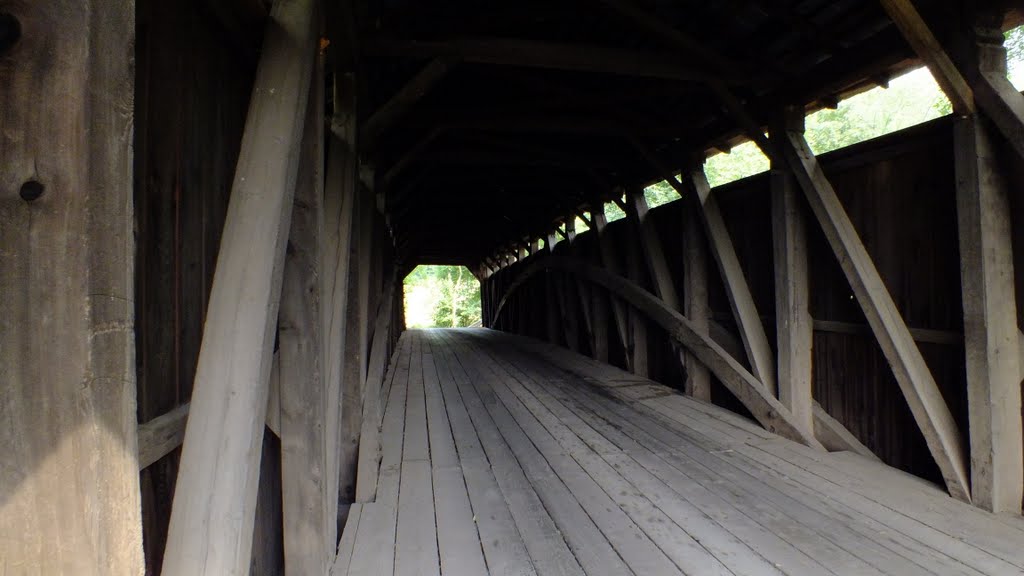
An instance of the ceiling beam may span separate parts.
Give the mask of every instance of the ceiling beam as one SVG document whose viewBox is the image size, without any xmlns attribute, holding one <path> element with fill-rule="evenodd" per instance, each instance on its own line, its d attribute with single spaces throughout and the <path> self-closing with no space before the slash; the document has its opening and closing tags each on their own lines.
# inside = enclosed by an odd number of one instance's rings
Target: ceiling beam
<svg viewBox="0 0 1024 576">
<path fill-rule="evenodd" d="M 704 83 L 712 79 L 705 67 L 684 65 L 677 56 L 661 52 L 624 49 L 598 45 L 568 44 L 521 39 L 484 37 L 455 39 L 448 41 L 428 41 L 379 39 L 369 47 L 379 53 L 405 57 L 427 57 L 457 59 L 470 63 L 569 71 L 637 77 L 657 78 L 676 81 Z M 730 84 L 743 84 L 747 79 L 716 70 L 714 79 Z"/>
<path fill-rule="evenodd" d="M 426 65 L 385 103 L 372 114 L 363 126 L 360 136 L 360 145 L 365 150 L 373 150 L 382 134 L 405 114 L 435 86 L 448 72 L 452 66 L 453 60 L 442 58 L 435 58 Z"/>
</svg>

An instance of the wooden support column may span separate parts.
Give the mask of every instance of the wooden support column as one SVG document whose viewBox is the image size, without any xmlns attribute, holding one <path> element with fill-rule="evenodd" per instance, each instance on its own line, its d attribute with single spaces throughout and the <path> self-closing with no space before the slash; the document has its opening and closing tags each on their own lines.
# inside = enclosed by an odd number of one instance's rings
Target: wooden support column
<svg viewBox="0 0 1024 576">
<path fill-rule="evenodd" d="M 648 217 L 649 208 L 642 190 L 633 190 L 628 192 L 626 196 L 627 216 L 632 222 L 638 245 L 644 260 L 656 294 L 669 308 L 682 312 L 678 295 L 664 252 L 661 241 L 653 222 Z M 686 371 L 686 353 L 674 343 L 673 347 L 678 357 L 681 370 Z"/>
<path fill-rule="evenodd" d="M 633 190 L 627 193 L 627 216 L 632 221 L 642 255 L 649 271 L 656 295 L 674 310 L 680 310 L 679 300 L 664 253 L 661 242 L 653 223 L 648 217 L 649 208 L 642 190 Z"/>
<path fill-rule="evenodd" d="M 166 576 L 248 574 L 272 352 L 275 339 L 283 265 L 311 75 L 316 49 L 314 0 L 276 3 L 270 16 L 240 152 L 205 323 L 162 571 Z"/>
<path fill-rule="evenodd" d="M 325 507 L 326 493 L 325 476 L 328 445 L 325 434 L 326 410 L 323 370 L 324 352 L 321 284 L 324 216 L 324 80 L 323 57 L 320 53 L 317 60 L 307 111 L 289 239 L 285 259 L 278 327 L 280 378 L 279 393 L 283 532 L 285 571 L 289 574 L 321 574 L 326 572 L 335 550 L 328 547 L 324 535 L 335 519 Z"/>
<path fill-rule="evenodd" d="M 705 240 L 701 227 L 701 218 L 696 212 L 695 203 L 684 204 L 683 236 L 684 274 L 683 314 L 689 319 L 696 331 L 705 336 L 709 336 L 710 310 L 708 299 L 707 252 Z M 685 393 L 703 401 L 711 402 L 711 383 L 709 370 L 693 354 L 688 352 L 685 357 L 686 372 Z"/>
<path fill-rule="evenodd" d="M 352 229 L 353 243 L 349 263 L 348 288 L 349 298 L 344 326 L 346 332 L 342 373 L 341 414 L 341 436 L 339 466 L 339 513 L 344 517 L 348 506 L 356 500 L 356 474 L 366 377 L 369 319 L 369 295 L 375 203 L 372 196 L 356 182 L 355 219 Z"/>
<path fill-rule="evenodd" d="M 777 138 L 775 145 L 781 148 L 842 268 L 905 397 L 932 455 L 941 471 L 950 494 L 961 500 L 971 501 L 963 446 L 964 440 L 923 358 L 850 219 L 802 134 L 796 131 L 787 131 L 785 138 Z"/>
<path fill-rule="evenodd" d="M 813 327 L 809 307 L 809 289 L 808 260 L 804 215 L 796 184 L 781 155 L 775 154 L 770 175 L 772 200 L 773 257 L 775 275 L 776 329 L 778 356 L 778 398 L 792 413 L 794 418 L 809 429 L 813 429 L 812 358 Z M 784 138 L 787 128 L 803 132 L 803 111 L 801 107 L 787 111 L 779 126 L 772 128 L 772 141 Z"/>
<path fill-rule="evenodd" d="M 583 327 L 586 333 L 586 337 L 592 353 L 594 347 L 594 334 L 592 313 L 591 306 L 591 300 L 588 293 L 588 287 L 582 282 L 574 277 L 568 277 L 566 281 L 569 287 L 568 290 L 573 293 L 577 299 L 578 308 L 583 321 Z M 566 222 L 566 228 L 569 245 L 574 244 L 576 237 L 575 220 L 575 216 L 571 215 Z M 567 305 L 572 296 L 568 293 L 566 293 Z M 574 318 L 572 323 L 578 328 L 578 323 Z"/>
<path fill-rule="evenodd" d="M 326 407 L 325 435 L 327 439 L 327 452 L 325 478 L 326 501 L 325 506 L 329 516 L 336 519 L 338 509 L 340 473 L 342 384 L 346 361 L 345 357 L 349 298 L 349 280 L 357 179 L 355 172 L 355 157 L 343 141 L 332 137 L 329 141 L 325 189 L 325 235 L 327 239 L 323 268 L 325 303 L 324 309 L 325 367 L 324 403 Z M 334 534 L 332 545 L 336 543 L 337 522 L 324 538 Z"/>
<path fill-rule="evenodd" d="M 135 316 L 132 155 L 135 1 L 121 0 L 91 3 L 55 0 L 46 2 L 7 2 L 2 6 L 5 40 L 15 41 L 11 50 L 0 55 L 0 255 L 0 446 L 0 574 L 141 574 L 144 570 L 139 476 L 136 449 L 136 413 Z M 20 40 L 5 35 L 19 21 Z"/>
<path fill-rule="evenodd" d="M 688 179 L 690 186 L 690 193 L 673 176 L 669 176 L 668 181 L 685 199 L 698 204 L 711 250 L 724 282 L 730 303 L 753 374 L 763 383 L 770 394 L 775 395 L 777 391 L 773 355 L 762 323 L 719 207 L 712 193 L 702 166 L 696 166 L 690 172 Z"/>
<path fill-rule="evenodd" d="M 911 0 L 880 0 L 880 4 L 899 29 L 908 43 L 927 65 L 938 83 L 951 102 L 954 110 L 960 114 L 970 114 L 974 112 L 975 106 L 972 90 L 924 21 Z"/>
<path fill-rule="evenodd" d="M 607 219 L 603 203 L 598 208 L 592 211 L 592 218 L 597 239 L 600 266 L 614 274 L 622 274 L 614 246 L 606 230 L 607 226 Z M 615 298 L 608 296 L 615 323 L 615 328 L 625 353 L 627 368 L 632 372 L 632 350 L 628 316 L 624 305 Z"/>
<path fill-rule="evenodd" d="M 645 316 L 634 310 L 629 310 L 629 317 L 631 344 L 629 348 L 632 354 L 632 372 L 638 376 L 645 377 L 649 376 L 647 336 L 647 325 Z M 626 234 L 627 251 L 627 276 L 634 284 L 642 285 L 642 276 L 640 248 L 635 234 Z"/>
<path fill-rule="evenodd" d="M 557 295 L 554 286 L 554 281 L 553 274 L 546 273 L 545 281 L 546 329 L 548 342 L 558 345 L 559 341 L 559 307 L 556 299 Z M 556 234 L 552 232 L 547 235 L 546 246 L 549 253 L 553 254 L 556 242 Z"/>
<path fill-rule="evenodd" d="M 972 498 L 975 504 L 990 511 L 1020 513 L 1024 487 L 1023 438 L 1021 411 L 1021 363 L 1017 322 L 1011 231 L 1011 213 L 1007 185 L 1001 175 L 991 134 L 986 121 L 975 115 L 958 120 L 955 130 L 954 145 L 957 179 L 957 198 L 964 318 L 970 434 Z"/>
<path fill-rule="evenodd" d="M 376 497 L 378 470 L 381 455 L 380 448 L 380 434 L 386 398 L 382 397 L 384 376 L 387 369 L 389 343 L 394 295 L 395 278 L 389 278 L 386 282 L 383 295 L 376 316 L 373 341 L 370 352 L 362 419 L 357 472 L 356 495 L 356 502 L 364 503 L 374 501 Z"/>
</svg>

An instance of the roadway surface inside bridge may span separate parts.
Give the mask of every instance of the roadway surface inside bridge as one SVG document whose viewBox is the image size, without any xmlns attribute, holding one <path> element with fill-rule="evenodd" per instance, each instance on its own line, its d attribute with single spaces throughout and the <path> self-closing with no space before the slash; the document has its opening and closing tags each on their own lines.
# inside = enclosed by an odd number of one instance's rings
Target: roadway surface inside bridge
<svg viewBox="0 0 1024 576">
<path fill-rule="evenodd" d="M 932 484 L 852 453 L 823 453 L 785 440 L 726 410 L 685 397 L 668 388 L 558 348 L 498 332 L 479 330 L 406 331 L 387 376 L 388 398 L 383 424 L 381 471 L 376 502 L 353 505 L 332 575 L 507 574 L 669 575 L 674 574 L 1024 574 L 1024 519 L 989 514 L 952 499 Z"/>
</svg>

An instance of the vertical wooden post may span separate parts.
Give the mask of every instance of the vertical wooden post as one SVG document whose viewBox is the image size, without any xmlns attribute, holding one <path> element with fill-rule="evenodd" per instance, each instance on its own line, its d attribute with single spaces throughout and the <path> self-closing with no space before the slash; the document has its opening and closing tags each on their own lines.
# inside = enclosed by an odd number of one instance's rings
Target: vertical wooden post
<svg viewBox="0 0 1024 576">
<path fill-rule="evenodd" d="M 614 246 L 606 231 L 607 219 L 604 208 L 604 204 L 601 204 L 598 209 L 592 211 L 592 219 L 597 237 L 597 242 L 600 259 L 600 265 L 614 274 L 621 274 Z M 610 295 L 606 295 L 611 304 L 612 312 L 615 320 L 616 330 L 625 353 L 627 369 L 632 370 L 632 350 L 628 316 L 624 305 L 619 301 Z"/>
<path fill-rule="evenodd" d="M 46 2 L 7 2 L 3 12 L 20 22 L 21 37 L 0 62 L 0 222 L 0 442 L 4 463 L 0 468 L 0 572 L 42 574 L 140 574 L 144 571 L 137 448 L 132 185 L 132 100 L 136 2 L 124 0 L 91 3 L 55 0 Z"/>
<path fill-rule="evenodd" d="M 773 396 L 777 392 L 774 359 L 765 331 L 719 206 L 713 195 L 702 166 L 698 164 L 690 171 L 689 178 L 691 201 L 698 204 L 711 250 L 722 277 L 734 316 L 740 329 L 740 335 L 753 373 Z M 686 190 L 679 184 L 675 183 L 675 178 L 670 176 L 669 181 L 686 198 Z"/>
<path fill-rule="evenodd" d="M 328 445 L 325 433 L 326 413 L 323 370 L 324 350 L 321 284 L 323 232 L 324 120 L 324 82 L 323 57 L 322 53 L 317 59 L 306 118 L 289 240 L 285 260 L 278 329 L 280 352 L 280 420 L 283 534 L 286 574 L 324 574 L 334 551 L 328 547 L 324 537 L 329 525 L 335 523 L 333 515 L 327 517 L 325 476 Z"/>
<path fill-rule="evenodd" d="M 682 312 L 676 288 L 666 259 L 661 241 L 652 221 L 648 217 L 649 208 L 642 190 L 634 190 L 627 193 L 627 215 L 632 222 L 637 241 L 651 279 L 656 295 L 672 309 Z M 687 370 L 686 353 L 676 342 L 672 342 L 672 346 L 679 359 L 679 364 L 682 370 Z"/>
<path fill-rule="evenodd" d="M 974 504 L 991 511 L 1020 513 L 1024 477 L 1020 379 L 1021 362 L 1018 337 L 1011 231 L 1011 214 L 1007 185 L 1001 176 L 990 132 L 984 120 L 976 116 L 968 116 L 957 121 L 954 142 L 957 183 L 957 198 L 966 355 L 971 454 L 971 485 Z"/>
<path fill-rule="evenodd" d="M 700 217 L 696 212 L 696 206 L 692 203 L 684 205 L 683 238 L 684 266 L 684 292 L 683 313 L 691 322 L 696 330 L 705 335 L 709 335 L 710 311 L 708 300 L 707 251 L 701 225 Z M 695 398 L 711 402 L 711 390 L 710 371 L 693 354 L 687 353 L 685 357 L 686 375 L 685 392 Z"/>
<path fill-rule="evenodd" d="M 342 383 L 345 364 L 346 336 L 346 321 L 349 303 L 349 278 L 355 206 L 355 158 L 344 142 L 336 137 L 329 140 L 325 189 L 325 234 L 327 238 L 324 261 L 325 327 L 324 405 L 327 409 L 325 431 L 327 446 L 325 481 L 325 508 L 327 517 L 335 519 L 325 535 L 328 547 L 336 545 L 340 472 Z M 339 96 L 336 92 L 335 99 L 336 104 Z"/>
<path fill-rule="evenodd" d="M 809 286 L 806 235 L 803 210 L 793 178 L 780 153 L 773 159 L 771 172 L 773 255 L 775 276 L 778 389 L 780 402 L 791 411 L 795 420 L 807 430 L 813 430 L 812 351 L 813 328 L 809 308 Z M 772 141 L 784 138 L 787 128 L 803 132 L 803 107 L 785 111 L 785 115 L 772 130 Z"/>
<path fill-rule="evenodd" d="M 787 130 L 784 138 L 778 138 L 775 143 L 783 152 L 841 266 L 904 395 L 952 496 L 967 501 L 971 501 L 963 448 L 964 441 L 935 381 L 882 279 L 833 188 L 801 132 Z"/>
<path fill-rule="evenodd" d="M 376 315 L 373 342 L 371 346 L 363 410 L 359 449 L 356 489 L 356 502 L 365 503 L 376 499 L 378 468 L 380 460 L 380 431 L 386 398 L 382 397 L 382 387 L 389 357 L 389 339 L 395 279 L 390 277 L 386 282 L 379 308 Z"/>
<path fill-rule="evenodd" d="M 277 321 L 284 254 L 296 180 L 300 145 L 316 48 L 314 0 L 276 3 L 270 16 L 237 166 L 209 303 L 173 506 L 162 573 L 169 576 L 248 574 L 270 370 Z"/>
<path fill-rule="evenodd" d="M 553 273 L 549 271 L 545 273 L 546 330 L 548 342 L 554 344 L 559 344 L 559 308 L 556 298 L 557 296 L 554 287 L 554 282 Z M 548 234 L 546 241 L 546 246 L 549 253 L 553 254 L 556 242 L 556 234 L 552 232 Z"/>
<path fill-rule="evenodd" d="M 638 376 L 645 377 L 649 376 L 646 317 L 635 310 L 630 310 L 629 314 L 631 330 L 632 372 Z M 628 278 L 637 285 L 643 285 L 641 278 L 642 272 L 640 261 L 642 256 L 639 252 L 638 240 L 635 233 L 626 235 L 626 242 L 629 256 L 627 264 Z"/>
<path fill-rule="evenodd" d="M 344 325 L 345 335 L 342 373 L 341 412 L 341 435 L 339 465 L 339 487 L 340 509 L 345 509 L 355 500 L 356 476 L 359 442 L 362 426 L 362 417 L 367 355 L 368 309 L 374 204 L 372 197 L 356 181 L 354 221 L 352 226 L 353 242 L 349 263 L 348 288 L 349 297 Z"/>
</svg>

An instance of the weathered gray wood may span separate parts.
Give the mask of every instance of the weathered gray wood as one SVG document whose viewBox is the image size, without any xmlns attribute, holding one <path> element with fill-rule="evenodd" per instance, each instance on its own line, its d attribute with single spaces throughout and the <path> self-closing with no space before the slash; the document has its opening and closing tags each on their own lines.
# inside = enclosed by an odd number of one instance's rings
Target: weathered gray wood
<svg viewBox="0 0 1024 576">
<path fill-rule="evenodd" d="M 894 302 L 829 181 L 801 133 L 789 131 L 786 138 L 777 138 L 777 144 L 781 146 L 792 171 L 800 184 L 860 304 L 891 367 L 933 457 L 941 470 L 951 495 L 964 500 L 970 500 L 970 494 L 963 448 L 963 438 L 926 364 Z"/>
<path fill-rule="evenodd" d="M 138 449 L 140 470 L 144 469 L 182 445 L 190 404 L 186 403 L 166 413 L 138 426 Z M 276 436 L 280 436 L 279 362 L 279 355 L 275 353 L 271 370 L 268 399 L 266 426 Z"/>
<path fill-rule="evenodd" d="M 1001 174 L 994 144 L 985 121 L 973 115 L 957 121 L 954 143 L 957 178 L 957 204 L 967 372 L 968 402 L 970 428 L 972 501 L 977 505 L 990 511 L 1020 513 L 1024 478 L 1024 433 L 1021 416 L 1021 372 L 1014 279 L 1011 212 L 1007 184 Z"/>
<path fill-rule="evenodd" d="M 684 269 L 683 314 L 692 322 L 695 329 L 708 335 L 710 312 L 708 293 L 707 250 L 705 240 L 701 232 L 700 218 L 695 212 L 693 204 L 684 207 L 683 236 Z M 711 383 L 709 370 L 688 352 L 685 357 L 686 373 L 685 391 L 689 396 L 706 401 L 711 401 Z"/>
<path fill-rule="evenodd" d="M 280 399 L 281 478 L 284 558 L 286 574 L 325 574 L 336 551 L 332 542 L 329 546 L 325 534 L 336 531 L 336 518 L 325 506 L 327 496 L 324 476 L 327 468 L 326 453 L 329 448 L 325 435 L 326 411 L 323 366 L 324 355 L 321 274 L 324 216 L 324 80 L 323 55 L 317 58 L 307 109 L 287 252 L 285 258 L 278 326 L 280 383 L 277 391 Z"/>
<path fill-rule="evenodd" d="M 620 273 L 620 269 L 612 240 L 606 232 L 607 218 L 604 209 L 604 203 L 599 208 L 591 213 L 597 240 L 600 257 L 599 262 L 601 266 L 616 274 Z M 614 298 L 610 298 L 611 308 L 615 323 L 615 328 L 623 348 L 627 351 L 626 355 L 627 367 L 632 369 L 632 356 L 630 350 L 630 342 L 627 312 L 623 304 Z"/>
<path fill-rule="evenodd" d="M 202 341 L 163 566 L 164 575 L 243 574 L 248 573 L 272 351 L 279 301 L 284 254 L 298 166 L 298 156 L 315 53 L 314 1 L 308 0 L 275 4 L 269 21 L 236 170 Z"/>
<path fill-rule="evenodd" d="M 828 413 L 816 400 L 812 407 L 813 424 L 816 437 L 829 451 L 851 451 L 870 459 L 878 460 L 877 456 L 845 427 Z"/>
<path fill-rule="evenodd" d="M 608 515 L 602 515 L 592 508 L 593 517 L 579 499 L 576 489 L 586 485 L 591 506 L 601 490 L 581 474 L 569 475 L 563 470 L 560 475 L 554 468 L 559 462 L 546 459 L 532 440 L 519 426 L 505 407 L 494 395 L 487 383 L 492 377 L 481 363 L 460 346 L 457 350 L 458 356 L 469 377 L 469 385 L 473 387 L 483 406 L 491 417 L 561 531 L 566 541 L 576 552 L 578 561 L 587 574 L 629 574 L 628 562 L 609 543 L 607 530 L 609 522 L 619 524 L 622 517 L 611 516 L 611 509 L 607 508 Z M 629 536 L 637 536 L 636 532 L 627 528 Z M 608 502 L 606 494 L 603 501 Z M 650 560 L 657 563 L 657 558 Z"/>
<path fill-rule="evenodd" d="M 132 161 L 135 1 L 129 0 L 89 3 L 62 1 L 5 3 L 3 13 L 20 21 L 23 35 L 0 59 L 0 235 L 0 446 L 4 453 L 0 479 L 0 574 L 140 574 L 144 568 L 136 431 L 135 298 Z M 31 181 L 43 186 L 42 195 L 29 203 L 18 196 L 22 186 Z"/>
<path fill-rule="evenodd" d="M 324 320 L 323 332 L 325 345 L 324 375 L 325 435 L 327 442 L 326 470 L 324 474 L 326 495 L 325 508 L 329 514 L 337 514 L 340 488 L 340 466 L 342 423 L 342 386 L 346 360 L 345 356 L 349 299 L 350 256 L 354 233 L 355 193 L 356 180 L 354 156 L 343 142 L 336 138 L 330 138 L 327 159 L 324 206 L 325 212 L 325 243 L 323 268 Z M 337 532 L 337 527 L 324 536 L 330 547 L 336 539 Z M 340 96 L 336 91 L 336 105 Z"/>
<path fill-rule="evenodd" d="M 356 180 L 351 244 L 352 250 L 349 260 L 346 315 L 343 326 L 345 331 L 342 363 L 339 466 L 339 505 L 355 502 L 357 470 L 367 367 L 369 312 L 369 286 L 373 236 L 372 232 L 374 208 L 369 195 Z"/>
<path fill-rule="evenodd" d="M 659 299 L 627 280 L 603 270 L 581 262 L 554 258 L 550 258 L 532 265 L 522 272 L 516 282 L 509 289 L 498 308 L 500 309 L 509 295 L 530 276 L 546 268 L 555 268 L 571 272 L 606 288 L 628 302 L 646 317 L 666 330 L 670 336 L 688 349 L 744 404 L 758 422 L 770 431 L 785 437 L 821 449 L 821 444 L 812 436 L 814 432 L 793 421 L 789 411 L 771 395 L 757 379 L 708 336 L 697 331 L 687 319 L 677 312 L 668 308 Z"/>
<path fill-rule="evenodd" d="M 404 436 L 402 455 L 395 548 L 395 576 L 413 574 L 439 574 L 440 570 L 432 475 L 430 460 L 430 439 L 428 433 L 424 384 L 424 368 L 423 339 L 417 333 L 413 340 L 406 405 Z"/>
<path fill-rule="evenodd" d="M 344 576 L 348 575 L 355 544 L 356 535 L 358 530 L 361 517 L 363 504 L 359 503 L 354 503 L 350 508 L 348 517 L 343 531 L 343 535 L 339 543 L 336 556 L 330 571 L 330 576 Z"/>
<path fill-rule="evenodd" d="M 189 404 L 185 403 L 175 409 L 138 426 L 138 450 L 139 470 L 144 469 L 181 445 L 184 439 L 185 425 L 188 416 Z"/>
<path fill-rule="evenodd" d="M 628 309 L 629 325 L 629 343 L 626 348 L 631 358 L 630 370 L 634 374 L 641 377 L 647 377 L 649 370 L 648 335 L 646 318 L 633 309 Z M 627 259 L 625 272 L 630 281 L 635 285 L 642 285 L 642 275 L 640 247 L 637 238 L 633 235 L 626 235 L 625 239 Z"/>
<path fill-rule="evenodd" d="M 813 331 L 810 310 L 808 259 L 804 213 L 793 178 L 779 158 L 771 173 L 773 250 L 776 320 L 776 332 L 778 355 L 778 398 L 805 427 L 814 430 L 812 384 L 812 349 Z"/>
<path fill-rule="evenodd" d="M 972 89 L 947 54 L 917 10 L 911 0 L 880 0 L 880 3 L 908 43 L 925 63 L 952 104 L 954 111 L 960 114 L 974 113 L 975 105 Z"/>
<path fill-rule="evenodd" d="M 388 358 L 387 351 L 394 298 L 395 278 L 389 278 L 386 282 L 384 291 L 376 317 L 373 342 L 371 346 L 366 386 L 367 390 L 363 400 L 362 428 L 360 438 L 356 485 L 356 502 L 369 502 L 375 499 L 380 453 L 380 429 L 384 412 L 383 405 L 386 399 L 386 392 L 383 387 Z"/>
<path fill-rule="evenodd" d="M 459 458 L 471 502 L 488 568 L 493 573 L 501 574 L 514 573 L 517 566 L 527 563 L 531 557 L 540 566 L 549 565 L 560 572 L 566 562 L 575 561 L 524 475 L 522 470 L 477 398 L 471 395 L 464 398 L 458 389 L 468 386 L 467 377 L 460 364 L 451 354 L 450 345 L 446 344 L 438 357 L 441 384 L 450 424 L 458 450 Z M 493 469 L 489 461 L 496 462 Z"/>
<path fill-rule="evenodd" d="M 411 354 L 411 339 L 407 334 L 402 337 L 394 381 L 390 389 L 382 427 L 382 453 L 376 503 L 363 503 L 358 532 L 355 540 L 349 573 L 353 575 L 374 574 L 393 574 L 396 536 L 397 509 L 400 485 L 406 406 Z"/>
<path fill-rule="evenodd" d="M 775 365 L 771 348 L 751 293 L 720 209 L 702 167 L 697 166 L 687 175 L 690 193 L 671 175 L 667 180 L 686 201 L 699 203 L 710 250 L 719 268 L 747 356 L 753 374 L 773 396 L 777 393 Z"/>
<path fill-rule="evenodd" d="M 637 243 L 639 247 L 655 290 L 655 294 L 660 298 L 671 308 L 682 312 L 680 301 L 662 245 L 661 241 L 653 222 L 648 217 L 649 210 L 643 191 L 634 191 L 627 194 L 626 204 L 628 209 L 627 216 L 632 221 L 637 237 Z M 684 371 L 686 366 L 686 353 L 676 347 L 675 351 L 679 359 L 680 366 Z"/>
<path fill-rule="evenodd" d="M 440 378 L 450 377 L 443 356 L 443 351 L 435 349 L 436 338 L 429 337 L 423 360 L 423 381 L 425 393 L 428 428 L 430 439 L 430 462 L 433 478 L 437 540 L 442 574 L 484 574 L 487 570 L 481 546 L 480 536 L 474 525 L 474 516 L 441 389 Z"/>
<path fill-rule="evenodd" d="M 681 310 L 680 303 L 678 296 L 659 237 L 653 223 L 648 217 L 649 209 L 646 200 L 642 191 L 633 191 L 628 193 L 626 205 L 628 209 L 627 216 L 632 221 L 638 239 L 638 243 L 651 278 L 655 294 L 665 302 L 667 306 L 675 310 Z"/>
</svg>

